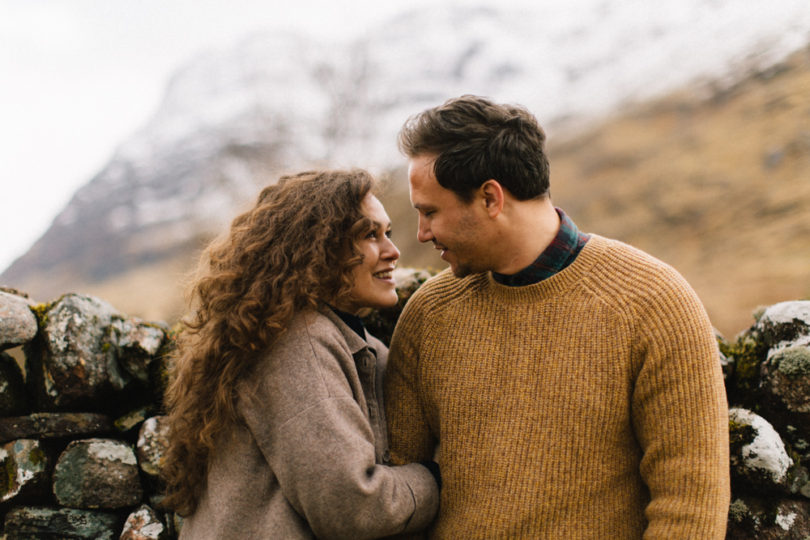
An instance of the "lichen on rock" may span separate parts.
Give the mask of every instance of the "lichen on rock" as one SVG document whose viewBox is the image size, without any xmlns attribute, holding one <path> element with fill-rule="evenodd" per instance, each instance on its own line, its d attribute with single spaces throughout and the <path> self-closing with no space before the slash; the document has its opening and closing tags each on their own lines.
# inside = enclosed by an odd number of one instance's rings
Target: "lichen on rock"
<svg viewBox="0 0 810 540">
<path fill-rule="evenodd" d="M 169 441 L 169 431 L 168 418 L 165 416 L 150 417 L 142 424 L 139 434 L 136 446 L 136 452 L 138 457 L 138 461 L 142 471 L 151 477 L 158 477 L 160 473 L 161 463 L 168 449 Z"/>
<path fill-rule="evenodd" d="M 27 343 L 33 339 L 38 329 L 37 320 L 30 308 L 31 302 L 26 298 L 0 290 L 0 350 Z"/>
<path fill-rule="evenodd" d="M 111 379 L 114 375 L 110 367 L 114 365 L 114 352 L 104 347 L 105 334 L 115 312 L 114 308 L 104 301 L 89 296 L 68 294 L 63 296 L 49 308 L 44 317 L 46 321 L 41 328 L 36 354 L 27 355 L 27 373 L 32 394 L 42 410 L 59 410 L 84 405 L 103 396 L 104 392 L 113 384 Z"/>
<path fill-rule="evenodd" d="M 11 509 L 5 519 L 5 533 L 9 539 L 34 539 L 111 540 L 119 536 L 117 530 L 119 519 L 115 514 L 96 511 L 67 508 L 31 507 L 26 506 Z"/>
<path fill-rule="evenodd" d="M 137 462 L 132 448 L 124 442 L 112 439 L 86 439 L 71 442 L 59 458 L 54 469 L 53 478 L 53 492 L 58 502 L 66 507 L 93 509 L 101 508 L 114 509 L 135 505 L 141 502 L 143 491 L 139 476 Z"/>
<path fill-rule="evenodd" d="M 767 420 L 749 410 L 733 407 L 729 412 L 730 424 L 730 437 L 732 446 L 731 463 L 732 475 L 743 481 L 755 490 L 772 491 L 786 490 L 787 471 L 793 464 L 793 460 L 789 457 L 782 439 Z"/>
<path fill-rule="evenodd" d="M 163 540 L 169 538 L 169 533 L 168 528 L 164 524 L 155 510 L 144 504 L 139 507 L 128 516 L 125 522 L 122 533 L 119 540 Z"/>
<path fill-rule="evenodd" d="M 789 301 L 778 303 L 768 307 L 763 313 L 756 325 L 762 333 L 765 344 L 770 348 L 784 342 L 791 342 L 803 336 L 810 335 L 810 301 Z"/>
<path fill-rule="evenodd" d="M 0 503 L 20 497 L 36 495 L 43 492 L 49 477 L 49 460 L 39 441 L 34 439 L 20 439 L 0 446 Z"/>
</svg>

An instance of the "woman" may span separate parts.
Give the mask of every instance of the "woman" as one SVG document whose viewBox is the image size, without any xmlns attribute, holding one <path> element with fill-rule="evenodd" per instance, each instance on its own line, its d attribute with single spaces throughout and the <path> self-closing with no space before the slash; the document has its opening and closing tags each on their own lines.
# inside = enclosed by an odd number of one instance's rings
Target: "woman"
<svg viewBox="0 0 810 540">
<path fill-rule="evenodd" d="M 167 394 L 172 439 L 165 461 L 167 504 L 185 517 L 180 538 L 372 538 L 422 529 L 431 521 L 438 507 L 438 476 L 422 465 L 388 466 L 381 383 L 387 352 L 385 345 L 366 333 L 357 314 L 364 309 L 391 306 L 398 301 L 391 273 L 400 254 L 390 239 L 390 222 L 380 201 L 372 193 L 374 181 L 365 171 L 323 171 L 285 177 L 262 191 L 254 208 L 233 220 L 229 234 L 207 249 L 207 269 L 194 285 L 195 311 L 180 340 L 174 377 Z"/>
</svg>

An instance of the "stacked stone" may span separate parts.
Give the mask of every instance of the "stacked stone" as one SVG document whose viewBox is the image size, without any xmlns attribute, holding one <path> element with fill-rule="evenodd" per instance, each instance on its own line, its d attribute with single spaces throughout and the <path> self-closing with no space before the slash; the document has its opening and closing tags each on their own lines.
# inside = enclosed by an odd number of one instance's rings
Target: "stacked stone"
<svg viewBox="0 0 810 540">
<path fill-rule="evenodd" d="M 125 317 L 101 299 L 70 293 L 49 304 L 36 304 L 17 291 L 4 290 L 0 292 L 0 472 L 0 536 L 8 539 L 61 538 L 86 538 L 167 539 L 176 537 L 175 517 L 160 505 L 159 463 L 168 441 L 161 402 L 166 378 L 166 360 L 171 344 L 167 326 Z"/>
<path fill-rule="evenodd" d="M 795 301 L 776 304 L 761 311 L 756 317 L 756 323 L 730 343 L 720 338 L 720 348 L 726 360 L 724 370 L 730 405 L 730 461 L 733 493 L 728 525 L 728 538 L 741 539 L 810 539 L 810 430 L 810 301 Z"/>
<path fill-rule="evenodd" d="M 36 304 L 14 290 L 0 291 L 0 473 L 0 539 L 64 538 L 176 539 L 180 520 L 161 505 L 160 464 L 168 436 L 162 401 L 172 340 L 167 325 L 127 318 L 98 298 L 69 294 L 49 304 Z M 718 335 L 719 355 L 730 403 L 729 425 L 732 487 L 727 539 L 810 538 L 810 301 L 782 302 L 761 311 L 753 325 L 731 342 Z M 397 271 L 399 304 L 394 308 L 373 313 L 363 319 L 370 331 L 387 343 L 404 302 L 431 275 L 423 271 Z"/>
</svg>

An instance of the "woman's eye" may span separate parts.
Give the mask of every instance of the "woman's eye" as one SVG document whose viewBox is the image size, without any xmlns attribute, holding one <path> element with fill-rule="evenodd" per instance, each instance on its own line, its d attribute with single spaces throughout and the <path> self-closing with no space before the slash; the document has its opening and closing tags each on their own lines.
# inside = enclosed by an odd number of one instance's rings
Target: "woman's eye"
<svg viewBox="0 0 810 540">
<path fill-rule="evenodd" d="M 375 231 L 370 231 L 366 236 L 367 239 L 375 239 L 377 236 L 377 232 Z"/>
<path fill-rule="evenodd" d="M 385 236 L 390 239 L 392 236 L 392 229 L 391 231 L 390 229 L 385 232 Z"/>
</svg>

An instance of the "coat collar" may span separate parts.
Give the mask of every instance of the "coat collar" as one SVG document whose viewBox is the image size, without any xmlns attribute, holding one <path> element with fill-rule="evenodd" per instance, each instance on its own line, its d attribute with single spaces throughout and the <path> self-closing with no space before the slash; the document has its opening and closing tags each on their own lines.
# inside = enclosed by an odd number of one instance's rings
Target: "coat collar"
<svg viewBox="0 0 810 540">
<path fill-rule="evenodd" d="M 337 328 L 343 336 L 350 350 L 353 355 L 368 347 L 374 350 L 374 348 L 368 341 L 368 334 L 364 327 L 365 340 L 362 338 L 348 325 L 328 306 L 323 306 L 319 312 L 327 317 Z"/>
</svg>

